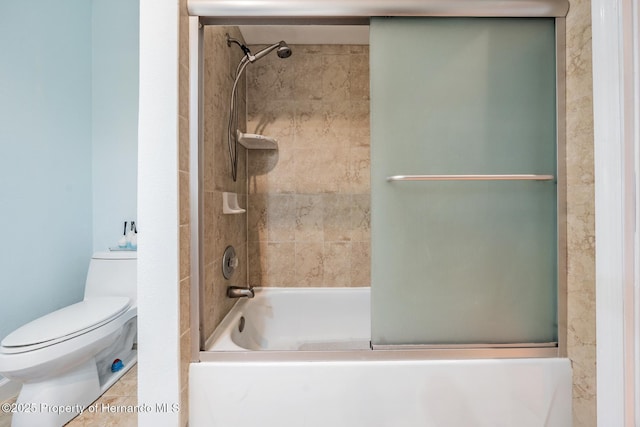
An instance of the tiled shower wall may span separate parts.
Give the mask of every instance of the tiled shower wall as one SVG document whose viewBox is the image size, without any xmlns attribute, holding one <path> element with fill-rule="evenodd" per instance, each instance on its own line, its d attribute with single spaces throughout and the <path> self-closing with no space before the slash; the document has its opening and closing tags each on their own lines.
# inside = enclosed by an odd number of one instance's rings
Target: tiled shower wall
<svg viewBox="0 0 640 427">
<path fill-rule="evenodd" d="M 594 214 L 595 210 L 592 93 L 591 0 L 572 0 L 566 20 L 567 28 L 566 74 L 567 130 L 566 160 L 567 174 L 567 254 L 568 320 L 567 335 L 568 355 L 572 362 L 573 372 L 573 426 L 578 427 L 596 427 L 596 321 L 595 298 L 595 231 Z"/>
<path fill-rule="evenodd" d="M 247 124 L 248 131 L 278 138 L 278 151 L 248 150 L 249 198 L 248 226 L 249 250 L 249 284 L 261 286 L 370 286 L 370 240 L 369 69 L 368 46 L 356 45 L 292 45 L 293 56 L 282 60 L 272 53 L 247 68 L 248 111 Z M 255 53 L 265 46 L 250 46 Z"/>
<path fill-rule="evenodd" d="M 229 113 L 229 103 L 236 66 L 244 54 L 237 45 L 227 46 L 225 33 L 239 40 L 243 40 L 237 27 L 206 26 L 204 40 L 204 139 L 202 151 L 203 206 L 202 231 L 202 260 L 204 275 L 202 282 L 204 290 L 201 294 L 200 306 L 201 314 L 201 330 L 205 339 L 211 335 L 215 328 L 232 307 L 236 300 L 226 297 L 227 286 L 247 286 L 247 241 L 246 214 L 222 214 L 222 192 L 237 192 L 240 206 L 247 206 L 246 150 L 239 146 L 238 151 L 238 171 L 236 183 L 232 180 L 230 163 L 227 146 L 227 132 Z M 239 260 L 239 265 L 231 279 L 227 280 L 223 277 L 221 267 L 224 250 L 229 244 L 234 247 Z M 238 116 L 238 126 L 245 131 L 246 115 L 246 86 L 244 76 L 240 82 L 237 100 Z"/>
<path fill-rule="evenodd" d="M 190 221 L 189 166 L 190 155 L 189 150 L 189 63 L 188 39 L 189 35 L 189 20 L 186 0 L 180 0 L 179 31 L 179 81 L 178 90 L 179 98 L 178 123 L 178 154 L 179 206 L 179 256 L 180 322 L 180 426 L 188 426 L 188 368 L 191 357 L 190 352 L 191 348 L 190 299 L 191 278 L 190 273 L 190 235 L 191 225 Z"/>
</svg>

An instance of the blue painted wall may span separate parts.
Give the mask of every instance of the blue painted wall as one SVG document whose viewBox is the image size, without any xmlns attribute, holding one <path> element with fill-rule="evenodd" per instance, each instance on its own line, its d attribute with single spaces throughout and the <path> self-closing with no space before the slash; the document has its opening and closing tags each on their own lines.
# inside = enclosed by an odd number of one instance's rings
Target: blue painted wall
<svg viewBox="0 0 640 427">
<path fill-rule="evenodd" d="M 104 250 L 117 241 L 122 221 L 136 218 L 138 59 L 138 0 L 67 0 L 52 2 L 48 0 L 33 0 L 28 2 L 0 1 L 0 50 L 2 57 L 0 68 L 0 215 L 3 242 L 0 246 L 0 339 L 22 324 L 61 307 L 81 300 L 89 260 L 93 250 Z"/>
<path fill-rule="evenodd" d="M 122 232 L 122 222 L 136 219 L 137 175 L 138 87 L 138 38 L 139 0 L 93 0 L 93 30 L 92 43 L 93 47 L 92 102 L 93 178 L 93 249 L 98 251 L 115 245 Z"/>
<path fill-rule="evenodd" d="M 91 102 L 91 3 L 84 0 L 68 0 L 62 1 L 35 0 L 27 2 L 0 1 L 0 51 L 3 55 L 0 71 L 0 218 L 2 225 L 3 243 L 0 248 L 0 339 L 27 321 L 81 299 L 87 266 L 92 247 Z"/>
</svg>

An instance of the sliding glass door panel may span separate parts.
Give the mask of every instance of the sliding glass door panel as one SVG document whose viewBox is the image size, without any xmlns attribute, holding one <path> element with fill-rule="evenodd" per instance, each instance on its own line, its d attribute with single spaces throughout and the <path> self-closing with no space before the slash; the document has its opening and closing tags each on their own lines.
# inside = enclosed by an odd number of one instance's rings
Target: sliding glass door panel
<svg viewBox="0 0 640 427">
<path fill-rule="evenodd" d="M 545 343 L 557 341 L 556 278 L 557 274 L 556 197 L 556 145 L 555 40 L 553 19 L 469 18 L 373 18 L 370 39 L 372 139 L 372 344 L 377 345 L 412 344 L 420 345 Z M 401 181 L 386 178 L 399 175 L 446 175 L 435 180 Z M 447 175 L 475 175 L 468 178 L 447 180 Z M 542 180 L 520 175 L 545 175 Z M 482 175 L 492 175 L 488 181 Z"/>
</svg>

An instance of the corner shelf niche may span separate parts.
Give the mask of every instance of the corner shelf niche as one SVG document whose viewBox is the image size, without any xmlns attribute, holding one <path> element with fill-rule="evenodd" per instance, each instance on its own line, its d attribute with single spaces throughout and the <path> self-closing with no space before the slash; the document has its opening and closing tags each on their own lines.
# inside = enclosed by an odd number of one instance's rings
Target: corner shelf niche
<svg viewBox="0 0 640 427">
<path fill-rule="evenodd" d="M 237 131 L 237 141 L 243 146 L 248 149 L 277 150 L 278 147 L 276 139 L 270 137 L 257 134 L 244 133 L 238 130 Z"/>
</svg>

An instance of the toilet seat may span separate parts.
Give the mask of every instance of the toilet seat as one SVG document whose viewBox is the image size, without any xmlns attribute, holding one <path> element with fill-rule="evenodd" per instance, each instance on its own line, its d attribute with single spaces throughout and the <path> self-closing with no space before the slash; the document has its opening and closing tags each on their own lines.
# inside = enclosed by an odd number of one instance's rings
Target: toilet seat
<svg viewBox="0 0 640 427">
<path fill-rule="evenodd" d="M 126 311 L 132 305 L 129 297 L 101 297 L 87 299 L 80 302 L 63 308 L 32 321 L 14 331 L 2 340 L 0 352 L 5 353 L 22 353 L 53 345 L 93 330 L 113 320 Z"/>
</svg>

